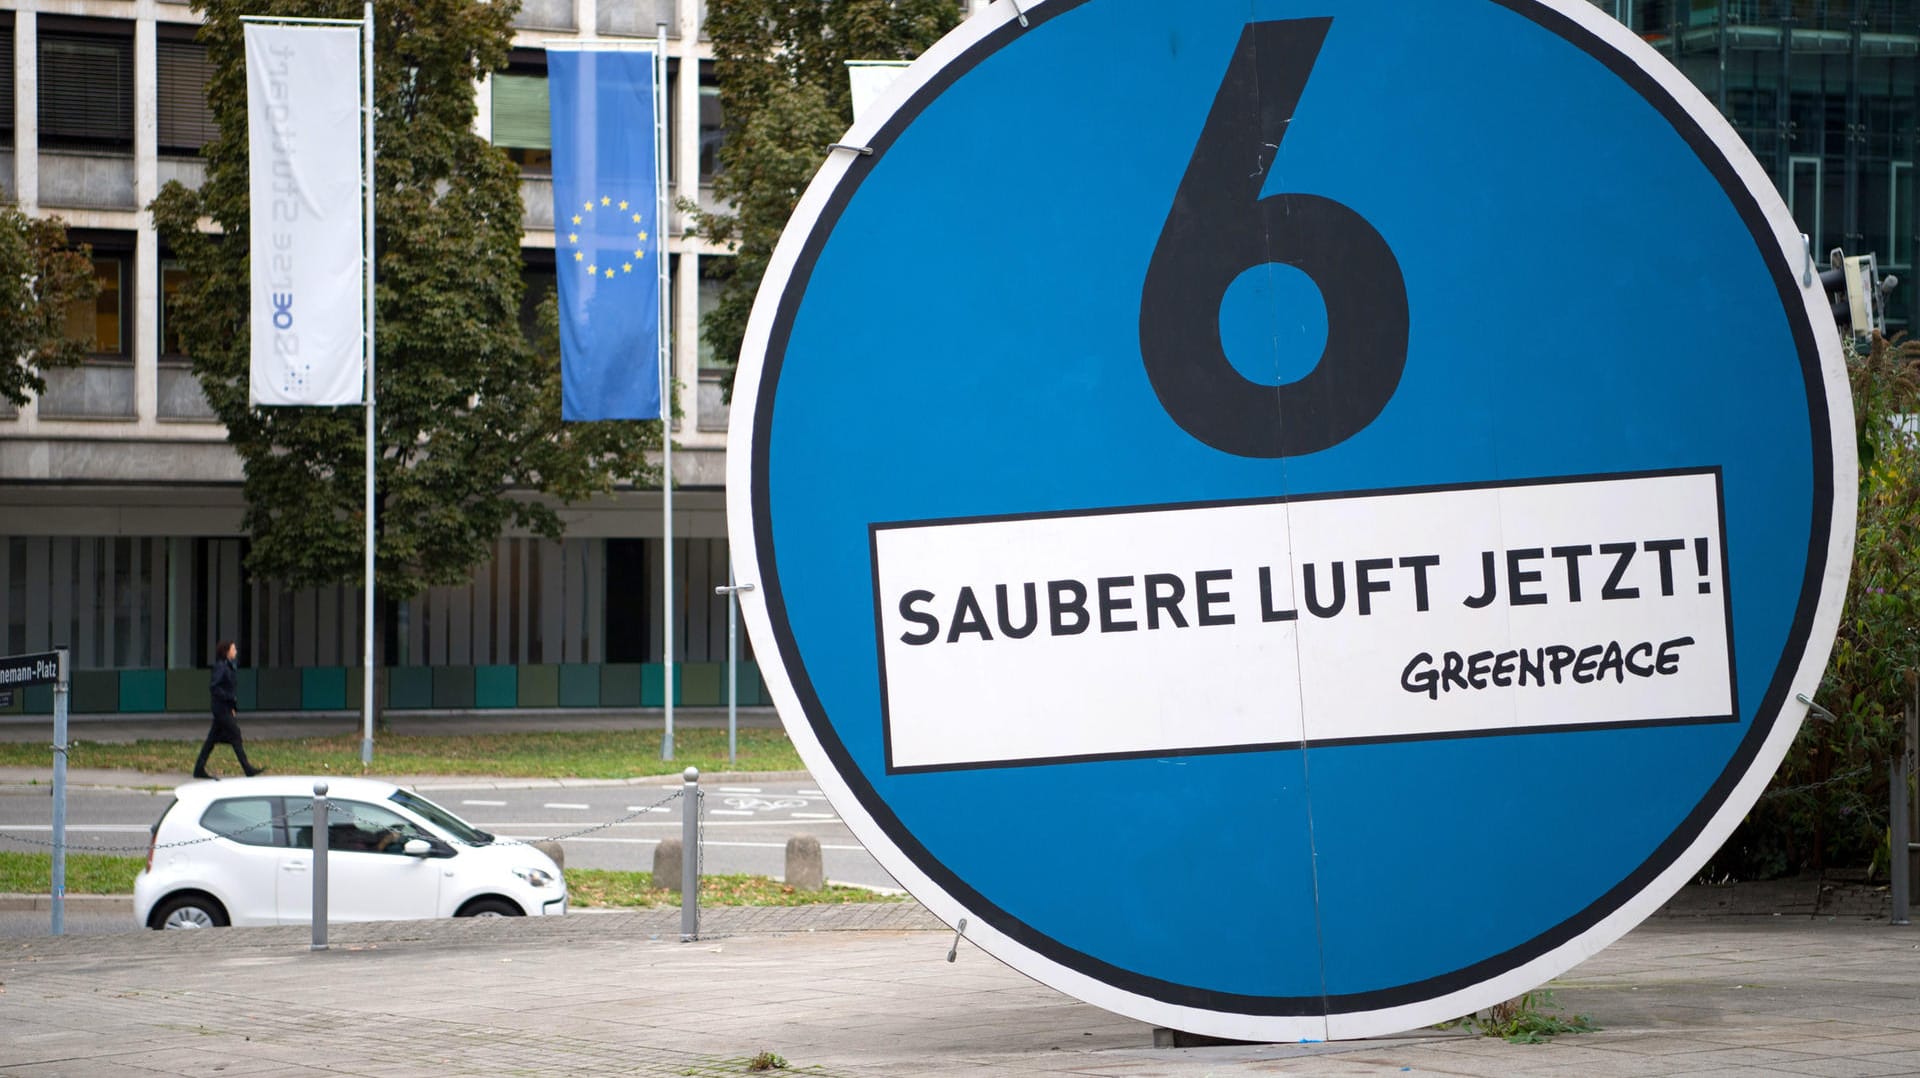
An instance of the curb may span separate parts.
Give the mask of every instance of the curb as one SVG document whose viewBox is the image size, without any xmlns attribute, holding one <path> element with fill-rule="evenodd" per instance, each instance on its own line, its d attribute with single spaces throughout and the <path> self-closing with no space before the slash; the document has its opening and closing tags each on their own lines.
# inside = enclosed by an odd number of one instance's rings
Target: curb
<svg viewBox="0 0 1920 1078">
<path fill-rule="evenodd" d="M 82 895 L 68 894 L 65 899 L 65 909 L 71 913 L 108 914 L 121 913 L 131 916 L 133 909 L 133 895 Z M 52 912 L 52 901 L 48 894 L 0 894 L 0 913 Z"/>
</svg>

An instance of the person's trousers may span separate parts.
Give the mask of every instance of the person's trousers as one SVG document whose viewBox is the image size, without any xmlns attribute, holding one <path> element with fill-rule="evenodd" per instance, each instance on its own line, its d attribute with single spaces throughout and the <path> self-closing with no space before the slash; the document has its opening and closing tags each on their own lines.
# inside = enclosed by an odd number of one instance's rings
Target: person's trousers
<svg viewBox="0 0 1920 1078">
<path fill-rule="evenodd" d="M 251 775 L 256 769 L 250 762 L 246 754 L 241 733 L 232 707 L 215 703 L 213 710 L 212 724 L 196 760 L 193 771 L 194 777 L 207 777 L 206 766 L 214 745 L 223 743 L 230 745 L 245 774 Z"/>
</svg>

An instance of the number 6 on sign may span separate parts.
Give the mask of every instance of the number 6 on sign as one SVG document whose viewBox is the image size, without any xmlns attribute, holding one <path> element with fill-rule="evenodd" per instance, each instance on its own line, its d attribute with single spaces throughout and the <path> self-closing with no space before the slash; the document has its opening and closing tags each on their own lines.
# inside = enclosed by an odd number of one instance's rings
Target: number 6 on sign
<svg viewBox="0 0 1920 1078">
<path fill-rule="evenodd" d="M 1404 281 L 1392 249 L 1365 219 L 1338 201 L 1307 193 L 1260 194 L 1333 19 L 1323 18 L 1250 23 L 1241 34 L 1157 242 L 1141 293 L 1140 348 L 1153 388 L 1166 411 L 1190 435 L 1219 450 L 1244 457 L 1277 458 L 1317 452 L 1347 440 L 1379 415 L 1399 383 L 1406 359 L 1409 317 Z M 1327 313 L 1326 345 L 1318 366 L 1298 381 L 1275 387 L 1252 382 L 1233 369 L 1221 343 L 1217 314 L 1230 286 L 1246 269 L 1277 262 L 1302 270 L 1319 287 Z"/>
</svg>

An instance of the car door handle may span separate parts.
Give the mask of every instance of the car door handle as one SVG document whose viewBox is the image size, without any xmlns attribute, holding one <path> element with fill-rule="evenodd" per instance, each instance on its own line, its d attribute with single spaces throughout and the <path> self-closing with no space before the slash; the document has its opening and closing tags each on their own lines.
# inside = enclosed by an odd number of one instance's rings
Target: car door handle
<svg viewBox="0 0 1920 1078">
<path fill-rule="evenodd" d="M 306 862 L 289 862 L 283 864 L 283 871 L 292 872 L 299 872 L 303 873 L 307 871 L 308 866 Z"/>
</svg>

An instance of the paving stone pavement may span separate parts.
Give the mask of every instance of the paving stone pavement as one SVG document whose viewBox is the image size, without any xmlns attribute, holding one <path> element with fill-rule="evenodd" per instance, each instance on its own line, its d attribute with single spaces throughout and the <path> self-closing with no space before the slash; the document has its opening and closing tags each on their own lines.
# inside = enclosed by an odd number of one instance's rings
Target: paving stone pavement
<svg viewBox="0 0 1920 1078">
<path fill-rule="evenodd" d="M 762 1050 L 781 1054 L 798 1073 L 847 1076 L 942 1075 L 1156 1076 L 1277 1074 L 1555 1076 L 1920 1075 L 1920 932 L 1857 916 L 1670 916 L 1651 921 L 1554 984 L 1557 1003 L 1604 1028 L 1538 1045 L 1515 1045 L 1450 1030 L 1339 1044 L 1152 1048 L 1152 1029 L 1042 988 L 966 944 L 946 963 L 953 936 L 915 903 L 704 911 L 700 941 L 680 943 L 675 909 L 534 919 L 461 920 L 333 926 L 327 952 L 310 952 L 305 926 L 14 940 L 0 947 L 0 1075 L 716 1075 L 745 1073 L 745 1060 Z"/>
</svg>

